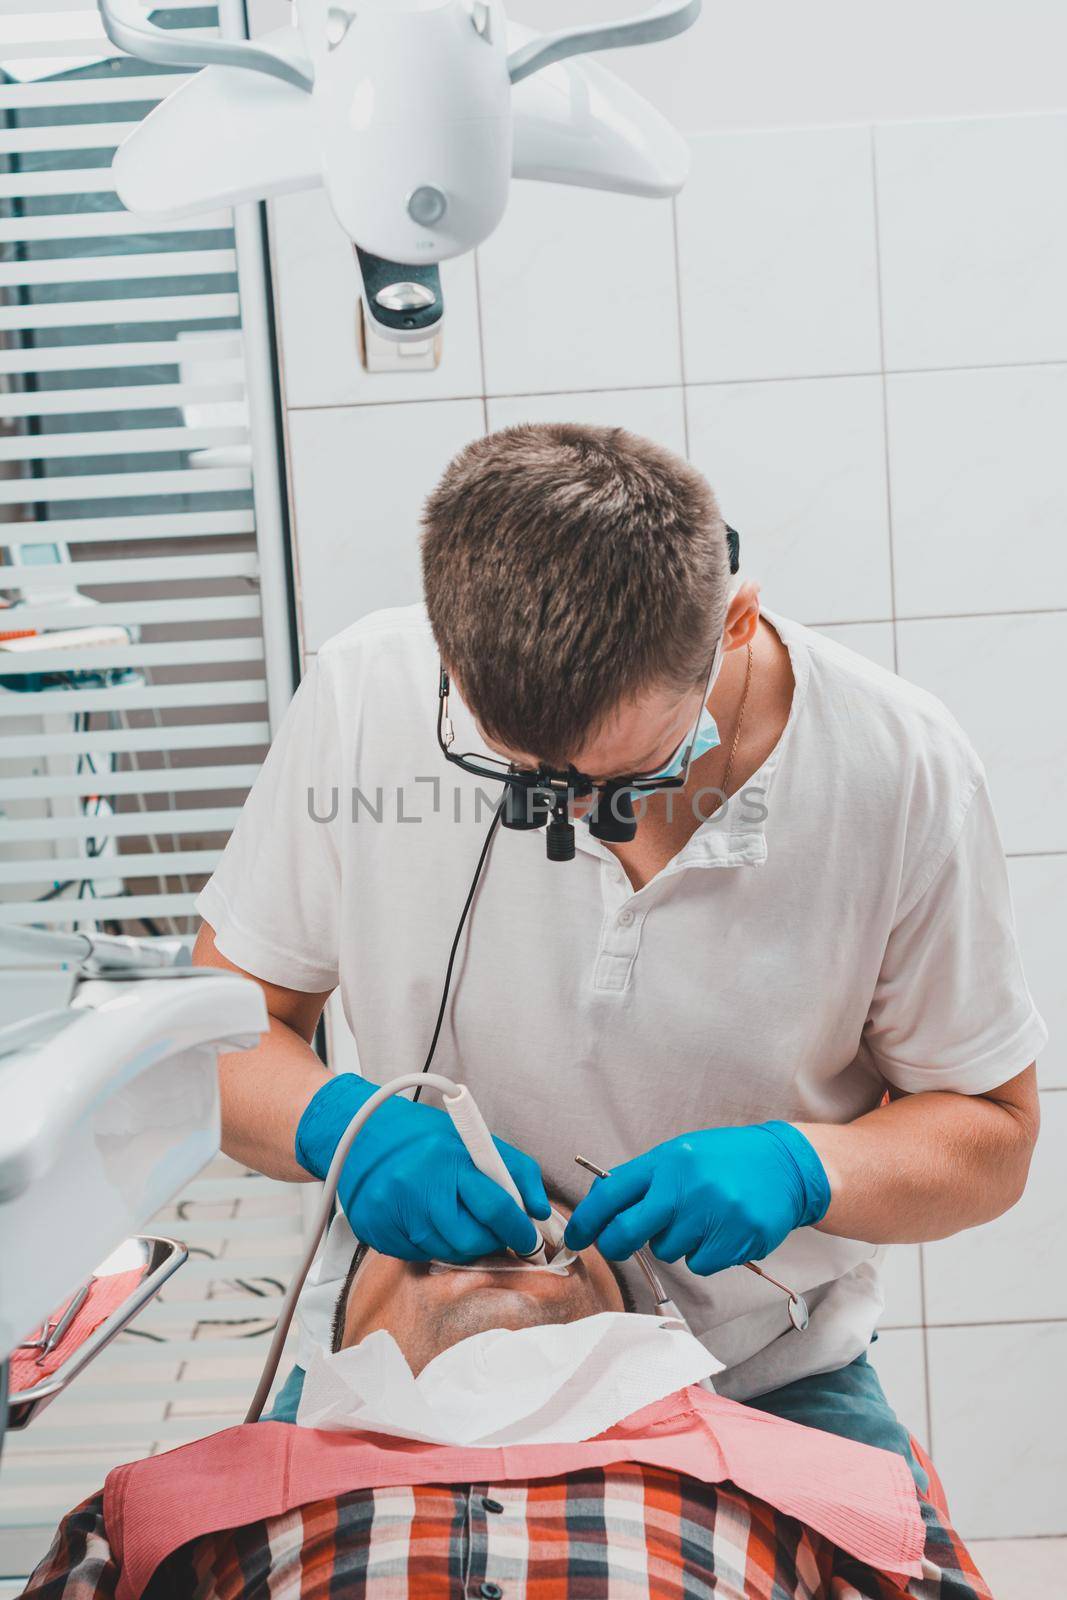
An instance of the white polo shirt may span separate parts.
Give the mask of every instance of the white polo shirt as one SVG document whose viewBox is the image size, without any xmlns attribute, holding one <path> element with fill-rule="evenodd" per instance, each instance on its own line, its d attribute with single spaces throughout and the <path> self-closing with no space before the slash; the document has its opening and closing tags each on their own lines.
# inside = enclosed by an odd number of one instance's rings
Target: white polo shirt
<svg viewBox="0 0 1067 1600">
<path fill-rule="evenodd" d="M 697 1128 L 781 1119 L 844 1123 L 877 1106 L 888 1088 L 982 1093 L 1012 1078 L 1036 1056 L 1047 1037 L 1021 973 L 1002 852 L 980 763 L 958 725 L 931 696 L 797 624 L 768 617 L 789 650 L 795 682 L 790 718 L 774 751 L 737 796 L 647 885 L 635 893 L 617 860 L 579 824 L 574 862 L 548 863 L 543 832 L 497 831 L 456 965 L 453 1000 L 434 1066 L 469 1085 L 492 1129 L 540 1161 L 548 1183 L 576 1202 L 590 1181 L 572 1159 L 579 1152 L 608 1169 L 662 1141 Z M 364 1076 L 377 1082 L 421 1067 L 433 1028 L 449 947 L 499 791 L 444 762 L 435 739 L 438 657 L 422 606 L 368 616 L 326 644 L 299 688 L 218 867 L 196 903 L 229 960 L 272 983 L 312 992 L 339 987 Z M 693 1330 L 727 1366 L 715 1386 L 740 1399 L 848 1362 L 866 1348 L 882 1307 L 877 1248 L 801 1228 L 767 1260 L 772 1274 L 806 1294 L 813 1315 L 807 1332 L 791 1330 L 782 1294 L 740 1267 L 700 1279 L 680 1263 L 661 1272 Z M 308 1292 L 306 1324 L 321 1340 L 352 1246 L 342 1222 Z M 452 697 L 457 749 L 484 751 L 466 709 Z M 648 1293 L 634 1272 L 637 1305 Z"/>
</svg>

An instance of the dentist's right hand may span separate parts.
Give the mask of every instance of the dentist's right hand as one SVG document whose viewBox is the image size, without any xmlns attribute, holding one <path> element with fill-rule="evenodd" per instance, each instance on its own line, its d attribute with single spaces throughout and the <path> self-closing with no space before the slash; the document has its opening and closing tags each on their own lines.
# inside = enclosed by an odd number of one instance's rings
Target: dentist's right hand
<svg viewBox="0 0 1067 1600">
<path fill-rule="evenodd" d="M 475 1168 L 446 1111 L 395 1095 L 374 1112 L 357 1137 L 343 1167 L 337 1194 L 355 1235 L 380 1253 L 411 1261 L 437 1259 L 460 1262 L 509 1249 L 527 1255 L 541 1242 L 531 1218 L 548 1219 L 551 1210 L 537 1162 L 499 1138 L 494 1141 L 523 1199 L 527 1216 L 503 1190 Z M 296 1130 L 295 1155 L 301 1167 L 323 1179 L 349 1121 L 378 1087 L 354 1074 L 340 1074 L 321 1087 L 305 1109 Z"/>
</svg>

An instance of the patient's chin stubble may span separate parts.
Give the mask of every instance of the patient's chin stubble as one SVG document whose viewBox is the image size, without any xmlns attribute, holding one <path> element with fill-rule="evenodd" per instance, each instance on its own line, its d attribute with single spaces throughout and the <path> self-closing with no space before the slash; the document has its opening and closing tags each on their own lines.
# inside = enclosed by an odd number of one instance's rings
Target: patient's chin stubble
<svg viewBox="0 0 1067 1600">
<path fill-rule="evenodd" d="M 437 1355 L 468 1337 L 495 1328 L 517 1329 L 547 1324 L 567 1323 L 606 1309 L 588 1283 L 575 1281 L 573 1293 L 545 1298 L 523 1292 L 519 1289 L 479 1288 L 436 1307 L 424 1326 L 415 1331 L 405 1352 L 410 1366 L 416 1374 Z"/>
</svg>

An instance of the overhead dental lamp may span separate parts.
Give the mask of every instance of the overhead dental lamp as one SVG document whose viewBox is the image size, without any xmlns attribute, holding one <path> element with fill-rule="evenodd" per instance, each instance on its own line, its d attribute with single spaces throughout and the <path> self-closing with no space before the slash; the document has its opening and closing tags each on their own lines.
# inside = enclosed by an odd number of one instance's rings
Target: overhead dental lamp
<svg viewBox="0 0 1067 1600">
<path fill-rule="evenodd" d="M 666 197 L 680 190 L 690 166 L 687 142 L 647 101 L 599 64 L 575 59 L 589 52 L 645 44 L 675 36 L 696 22 L 702 0 L 664 0 L 634 18 L 540 35 L 507 20 L 500 0 L 293 0 L 293 25 L 252 40 L 190 38 L 152 24 L 144 0 L 98 0 L 104 28 L 116 47 L 153 63 L 203 70 L 164 99 L 122 143 L 112 165 L 118 194 L 127 208 L 147 218 L 173 219 L 324 184 L 336 217 L 356 248 L 367 313 L 377 331 L 395 340 L 425 340 L 444 316 L 438 262 L 467 253 L 490 235 L 504 215 L 512 176 L 649 197 Z"/>
</svg>

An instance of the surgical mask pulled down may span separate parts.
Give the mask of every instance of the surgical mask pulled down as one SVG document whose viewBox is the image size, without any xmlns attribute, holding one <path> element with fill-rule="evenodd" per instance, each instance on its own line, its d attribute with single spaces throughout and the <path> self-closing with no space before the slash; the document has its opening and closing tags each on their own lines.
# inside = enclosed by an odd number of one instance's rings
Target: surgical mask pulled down
<svg viewBox="0 0 1067 1600">
<path fill-rule="evenodd" d="M 695 761 L 704 754 L 720 745 L 721 739 L 715 719 L 705 705 L 693 736 L 691 761 Z M 650 779 L 663 779 L 676 776 L 682 772 L 687 748 L 683 746 L 663 768 L 650 775 Z M 631 791 L 637 795 L 640 791 Z"/>
<path fill-rule="evenodd" d="M 704 705 L 691 741 L 691 753 L 688 757 L 691 764 L 708 752 L 720 746 L 721 740 L 715 717 Z M 679 776 L 685 768 L 690 741 L 686 741 L 663 767 L 648 775 L 645 781 L 652 783 Z M 588 810 L 582 811 L 580 801 L 574 805 L 574 814 L 588 826 L 592 823 L 595 811 L 591 803 Z M 642 805 L 647 797 L 642 791 L 635 789 L 624 791 L 635 804 Z"/>
<path fill-rule="evenodd" d="M 687 760 L 691 764 L 710 751 L 721 746 L 721 738 L 716 720 L 706 703 L 719 678 L 725 654 L 725 635 L 718 639 L 704 693 L 705 699 L 691 740 L 686 740 L 663 766 L 647 775 L 647 781 L 651 783 L 679 776 L 685 768 Z M 741 579 L 734 579 L 728 592 L 727 608 L 740 589 Z M 640 790 L 629 790 L 634 799 L 643 798 Z M 584 814 L 583 821 L 590 822 L 592 813 Z"/>
<path fill-rule="evenodd" d="M 692 739 L 690 763 L 722 744 L 716 721 L 706 703 L 719 678 L 725 654 L 725 635 L 719 637 L 705 690 L 705 701 Z M 649 775 L 649 781 L 675 777 L 683 771 L 688 748 L 684 744 L 662 768 Z M 741 578 L 735 578 L 730 585 L 727 596 L 727 610 L 741 587 Z"/>
</svg>

